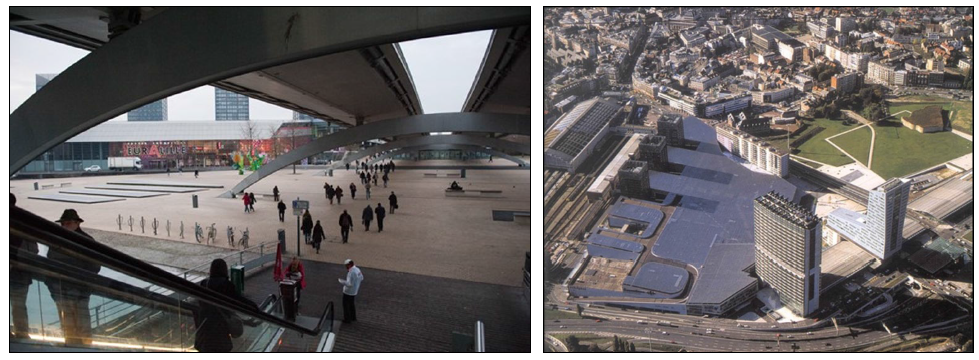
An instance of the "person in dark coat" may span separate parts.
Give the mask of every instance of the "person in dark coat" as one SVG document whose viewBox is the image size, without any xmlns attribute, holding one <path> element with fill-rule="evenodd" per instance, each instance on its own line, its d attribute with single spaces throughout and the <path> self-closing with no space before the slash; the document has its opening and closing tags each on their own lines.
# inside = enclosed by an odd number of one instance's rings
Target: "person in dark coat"
<svg viewBox="0 0 979 360">
<path fill-rule="evenodd" d="M 200 352 L 230 352 L 233 348 L 232 336 L 234 336 L 232 327 L 229 323 L 229 318 L 237 315 L 233 312 L 207 302 L 200 302 L 200 308 L 194 315 L 197 330 L 195 336 L 194 347 Z M 252 307 L 257 311 L 258 307 L 254 303 L 238 294 L 234 284 L 230 281 L 227 263 L 222 259 L 214 259 L 211 265 L 209 277 L 201 282 L 201 286 L 213 291 L 238 300 Z"/>
<path fill-rule="evenodd" d="M 377 186 L 378 180 L 378 176 L 376 170 L 373 175 L 373 183 L 376 187 Z"/>
<path fill-rule="evenodd" d="M 346 163 L 346 170 L 349 171 L 350 167 L 349 163 Z"/>
<path fill-rule="evenodd" d="M 283 201 L 279 200 L 279 202 L 277 206 L 278 210 L 279 218 L 280 222 L 284 222 L 284 217 L 285 211 L 287 208 Z"/>
<path fill-rule="evenodd" d="M 30 330 L 29 326 L 27 304 L 27 298 L 33 279 L 31 271 L 26 271 L 16 267 L 11 267 L 9 275 L 10 277 L 10 299 L 11 313 L 14 325 L 12 337 L 20 339 L 29 339 L 29 334 Z M 18 261 L 20 255 L 38 255 L 38 247 L 36 242 L 28 240 L 12 235 L 10 238 L 10 258 L 11 264 Z M 11 192 L 10 197 L 10 206 L 15 208 L 16 202 L 16 198 Z"/>
<path fill-rule="evenodd" d="M 199 174 L 199 170 L 195 170 L 194 173 L 195 178 L 198 178 Z"/>
<path fill-rule="evenodd" d="M 352 222 L 352 218 L 345 209 L 344 212 L 340 215 L 339 220 L 339 225 L 341 229 L 342 243 L 347 243 L 349 235 L 350 230 L 353 226 Z"/>
<path fill-rule="evenodd" d="M 373 210 L 369 204 L 368 204 L 366 208 L 363 210 L 362 215 L 362 222 L 365 226 L 365 231 L 369 231 L 371 221 L 373 220 L 374 216 Z"/>
<path fill-rule="evenodd" d="M 256 197 L 254 193 L 249 193 L 249 207 L 250 211 L 255 212 L 254 205 L 256 202 Z"/>
<path fill-rule="evenodd" d="M 385 210 L 381 204 L 382 203 L 378 203 L 376 208 L 375 209 L 376 218 L 378 223 L 378 232 L 384 231 L 383 230 L 383 221 L 386 213 Z"/>
<path fill-rule="evenodd" d="M 56 279 L 52 279 L 45 282 L 56 305 L 65 339 L 65 345 L 86 345 L 91 344 L 92 340 L 91 316 L 89 302 L 91 295 L 91 287 L 68 281 L 63 282 Z M 83 278 L 95 278 L 102 267 L 98 264 L 52 248 L 47 252 L 47 258 L 52 261 L 57 261 L 79 270 L 78 277 Z M 94 239 L 81 229 L 80 225 L 83 221 L 74 209 L 66 209 L 58 221 L 63 228 L 89 239 Z"/>
<path fill-rule="evenodd" d="M 313 227 L 313 221 L 307 209 L 304 213 L 302 220 L 301 229 L 304 235 L 305 244 L 309 244 L 311 240 L 311 235 Z"/>
<path fill-rule="evenodd" d="M 349 187 L 351 192 L 351 199 L 355 199 L 355 196 L 357 188 L 356 188 L 355 184 L 351 182 Z"/>
<path fill-rule="evenodd" d="M 333 204 L 333 202 L 335 195 L 336 195 L 335 190 L 331 185 L 327 184 L 326 193 L 331 205 Z"/>
<path fill-rule="evenodd" d="M 396 209 L 398 209 L 398 201 L 397 197 L 393 191 L 392 191 L 390 196 L 389 197 L 389 202 L 390 214 L 394 214 Z"/>
<path fill-rule="evenodd" d="M 278 201 L 280 200 L 279 195 L 280 194 L 279 190 L 277 186 L 274 186 L 273 191 L 274 201 Z"/>
<path fill-rule="evenodd" d="M 389 177 L 387 172 L 386 171 L 382 177 L 382 180 L 385 188 L 387 188 L 388 183 L 389 181 Z"/>
<path fill-rule="evenodd" d="M 338 185 L 335 190 L 335 194 L 337 201 L 337 205 L 341 204 L 342 196 L 343 196 L 343 192 L 342 188 Z"/>
<path fill-rule="evenodd" d="M 359 177 L 361 181 L 362 184 L 365 183 L 365 172 L 359 172 Z"/>
<path fill-rule="evenodd" d="M 319 254 L 320 248 L 321 243 L 325 237 L 324 231 L 321 225 L 319 220 L 317 220 L 315 226 L 313 230 L 312 237 L 313 246 L 316 250 L 316 253 Z"/>
</svg>

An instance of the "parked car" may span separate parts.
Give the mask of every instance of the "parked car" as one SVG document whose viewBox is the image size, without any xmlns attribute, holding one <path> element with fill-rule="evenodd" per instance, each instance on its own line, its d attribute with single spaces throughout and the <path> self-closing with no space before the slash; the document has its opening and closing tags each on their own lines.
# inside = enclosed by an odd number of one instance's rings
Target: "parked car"
<svg viewBox="0 0 979 360">
<path fill-rule="evenodd" d="M 85 170 L 83 171 L 90 172 L 97 172 L 101 170 L 101 167 L 98 165 L 92 165 L 83 169 Z"/>
</svg>

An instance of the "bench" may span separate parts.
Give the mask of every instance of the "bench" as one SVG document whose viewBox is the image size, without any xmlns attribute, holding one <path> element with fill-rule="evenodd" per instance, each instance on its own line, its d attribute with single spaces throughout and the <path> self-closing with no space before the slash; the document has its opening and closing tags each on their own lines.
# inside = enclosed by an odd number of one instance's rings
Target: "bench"
<svg viewBox="0 0 979 360">
<path fill-rule="evenodd" d="M 55 185 L 51 184 L 47 184 L 49 185 L 41 185 L 41 189 L 43 190 L 44 189 L 49 189 L 54 188 Z"/>
<path fill-rule="evenodd" d="M 72 184 L 71 182 L 68 182 L 64 183 L 60 183 L 60 186 L 61 188 L 68 187 L 72 186 Z"/>
<path fill-rule="evenodd" d="M 429 178 L 440 178 L 457 177 L 461 177 L 461 173 L 447 173 L 443 174 L 435 173 L 426 173 L 425 172 L 424 177 Z"/>
<path fill-rule="evenodd" d="M 469 189 L 459 190 L 445 189 L 445 197 L 503 197 L 502 190 L 478 189 Z"/>
<path fill-rule="evenodd" d="M 529 224 L 530 220 L 530 212 L 521 210 L 492 210 L 493 221 L 511 221 L 523 224 Z"/>
</svg>

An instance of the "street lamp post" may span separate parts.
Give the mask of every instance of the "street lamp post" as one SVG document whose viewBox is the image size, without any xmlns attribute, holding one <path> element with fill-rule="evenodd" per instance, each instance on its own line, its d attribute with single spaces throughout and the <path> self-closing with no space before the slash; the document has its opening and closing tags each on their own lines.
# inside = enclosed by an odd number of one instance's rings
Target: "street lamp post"
<svg viewBox="0 0 979 360">
<path fill-rule="evenodd" d="M 647 342 L 649 347 L 649 351 L 652 352 L 653 350 L 651 344 L 651 338 L 648 336 L 653 333 L 653 329 L 648 327 L 644 329 L 644 332 L 647 336 Z"/>
</svg>

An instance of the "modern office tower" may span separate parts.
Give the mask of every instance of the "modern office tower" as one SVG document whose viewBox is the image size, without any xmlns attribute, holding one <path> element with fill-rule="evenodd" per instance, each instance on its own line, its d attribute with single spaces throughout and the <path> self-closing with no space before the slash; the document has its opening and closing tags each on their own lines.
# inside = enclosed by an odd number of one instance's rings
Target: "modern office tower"
<svg viewBox="0 0 979 360">
<path fill-rule="evenodd" d="M 164 121 L 168 120 L 168 114 L 167 99 L 165 98 L 160 100 L 143 106 L 129 112 L 127 116 L 127 121 Z"/>
<path fill-rule="evenodd" d="M 623 164 L 618 173 L 619 188 L 622 195 L 627 197 L 641 199 L 647 196 L 649 188 L 648 166 L 645 161 L 627 160 Z"/>
<path fill-rule="evenodd" d="M 218 121 L 234 120 L 249 121 L 249 97 L 218 88 L 215 88 L 215 119 Z"/>
<path fill-rule="evenodd" d="M 646 162 L 648 164 L 648 168 L 657 171 L 666 171 L 668 167 L 668 154 L 666 140 L 665 136 L 657 135 L 651 135 L 642 139 L 639 145 L 639 159 Z"/>
<path fill-rule="evenodd" d="M 884 259 L 889 257 L 900 249 L 903 242 L 903 231 L 908 201 L 909 192 L 911 183 L 907 179 L 893 178 L 871 191 L 868 200 L 867 223 L 863 230 L 865 235 L 863 247 L 871 249 L 872 254 L 877 252 L 881 254 L 880 258 Z"/>
<path fill-rule="evenodd" d="M 836 209 L 827 216 L 827 226 L 846 239 L 852 241 L 868 252 L 882 261 L 887 259 L 901 249 L 903 241 L 903 231 L 910 188 L 910 181 L 905 179 L 892 178 L 869 193 L 866 215 L 843 208 Z"/>
<path fill-rule="evenodd" d="M 36 91 L 38 91 L 55 77 L 59 74 L 36 74 L 35 81 L 36 79 Z"/>
<path fill-rule="evenodd" d="M 658 134 L 666 137 L 667 145 L 677 147 L 683 146 L 684 142 L 684 138 L 683 119 L 681 115 L 677 114 L 671 114 L 663 114 L 657 121 L 657 128 Z"/>
<path fill-rule="evenodd" d="M 783 304 L 798 315 L 807 316 L 815 311 L 819 304 L 819 285 L 821 254 L 821 228 L 819 219 L 810 211 L 773 191 L 756 199 L 754 203 L 755 257 L 757 275 L 762 281 L 769 284 L 779 296 Z"/>
</svg>

